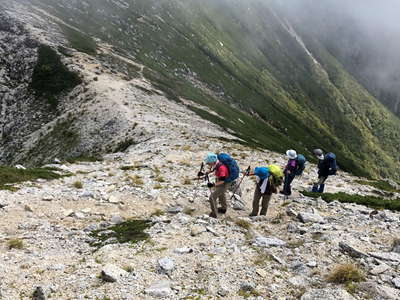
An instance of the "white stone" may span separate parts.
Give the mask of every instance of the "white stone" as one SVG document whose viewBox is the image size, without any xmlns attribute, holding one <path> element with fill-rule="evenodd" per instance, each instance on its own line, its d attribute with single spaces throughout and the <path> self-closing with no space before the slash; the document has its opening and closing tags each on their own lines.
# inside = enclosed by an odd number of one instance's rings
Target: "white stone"
<svg viewBox="0 0 400 300">
<path fill-rule="evenodd" d="M 166 280 L 164 280 L 157 282 L 153 283 L 150 287 L 145 290 L 145 293 L 151 296 L 161 298 L 165 298 L 170 296 L 172 292 L 170 285 L 170 282 Z"/>
<path fill-rule="evenodd" d="M 274 237 L 265 237 L 259 236 L 257 237 L 256 237 L 253 243 L 254 246 L 263 247 L 269 247 L 282 246 L 286 245 L 286 242 Z"/>
<path fill-rule="evenodd" d="M 159 267 L 164 271 L 169 272 L 173 270 L 174 268 L 174 263 L 172 259 L 167 257 L 166 257 L 158 260 Z"/>
<path fill-rule="evenodd" d="M 104 267 L 103 268 L 101 274 L 103 280 L 109 282 L 115 282 L 119 281 L 123 278 L 129 275 L 129 273 L 122 269 L 116 266 L 111 264 L 108 264 Z"/>
</svg>

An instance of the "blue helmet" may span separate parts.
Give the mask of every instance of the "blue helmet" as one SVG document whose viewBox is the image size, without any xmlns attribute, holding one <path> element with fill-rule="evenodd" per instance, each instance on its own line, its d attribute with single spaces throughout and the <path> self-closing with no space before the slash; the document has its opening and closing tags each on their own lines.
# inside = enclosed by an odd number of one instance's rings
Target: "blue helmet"
<svg viewBox="0 0 400 300">
<path fill-rule="evenodd" d="M 217 155 L 215 153 L 209 152 L 211 153 L 208 153 L 204 160 L 206 164 L 207 162 L 207 164 L 216 163 L 218 160 Z"/>
</svg>

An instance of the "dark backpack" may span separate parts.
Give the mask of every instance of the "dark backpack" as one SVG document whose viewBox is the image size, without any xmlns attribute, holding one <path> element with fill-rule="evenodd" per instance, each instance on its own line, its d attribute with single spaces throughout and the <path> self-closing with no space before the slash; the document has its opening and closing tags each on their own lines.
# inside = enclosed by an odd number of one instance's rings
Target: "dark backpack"
<svg viewBox="0 0 400 300">
<path fill-rule="evenodd" d="M 305 168 L 307 162 L 305 156 L 301 154 L 298 154 L 296 159 L 297 163 L 296 172 L 295 170 L 295 175 L 299 176 L 302 175 L 303 172 Z"/>
<path fill-rule="evenodd" d="M 236 161 L 229 155 L 225 153 L 221 153 L 217 155 L 219 162 L 220 162 L 224 165 L 229 169 L 229 174 L 228 178 L 225 179 L 224 182 L 229 183 L 235 181 L 239 176 L 240 170 L 238 165 Z"/>
<path fill-rule="evenodd" d="M 327 166 L 329 167 L 328 175 L 336 175 L 337 171 L 336 155 L 333 153 L 330 152 L 325 155 L 325 161 L 327 162 Z"/>
</svg>

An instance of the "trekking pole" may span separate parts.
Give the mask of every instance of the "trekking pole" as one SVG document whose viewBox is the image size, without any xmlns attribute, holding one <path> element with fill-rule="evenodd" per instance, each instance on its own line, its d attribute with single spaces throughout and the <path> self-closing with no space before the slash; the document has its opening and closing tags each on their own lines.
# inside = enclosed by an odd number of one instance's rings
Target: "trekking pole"
<svg viewBox="0 0 400 300">
<path fill-rule="evenodd" d="M 231 201 L 233 197 L 240 187 L 240 186 L 242 183 L 245 177 L 249 175 L 250 173 L 251 166 L 249 166 L 246 170 L 243 177 L 242 178 L 239 183 L 234 190 L 232 195 L 230 199 Z"/>
<path fill-rule="evenodd" d="M 197 173 L 199 174 L 203 172 L 204 166 L 204 162 L 202 162 L 200 169 L 201 170 Z M 194 192 L 193 201 L 191 202 L 194 202 L 194 199 L 197 198 L 199 191 L 200 190 L 196 190 L 195 194 Z M 201 176 L 197 176 L 197 185 L 198 187 L 200 182 Z"/>
</svg>

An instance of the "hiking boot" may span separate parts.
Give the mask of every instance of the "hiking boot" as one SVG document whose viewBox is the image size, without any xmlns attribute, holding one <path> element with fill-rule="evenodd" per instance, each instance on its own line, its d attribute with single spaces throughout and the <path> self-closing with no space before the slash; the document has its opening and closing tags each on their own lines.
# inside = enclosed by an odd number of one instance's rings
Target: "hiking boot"
<svg viewBox="0 0 400 300">
<path fill-rule="evenodd" d="M 213 213 L 211 213 L 210 212 L 209 217 L 213 218 L 217 218 L 217 215 Z"/>
<path fill-rule="evenodd" d="M 251 213 L 249 216 L 249 217 L 253 217 L 257 216 L 257 214 Z"/>
<path fill-rule="evenodd" d="M 225 214 L 227 210 L 228 209 L 220 207 L 216 210 L 218 210 L 218 213 Z"/>
</svg>

